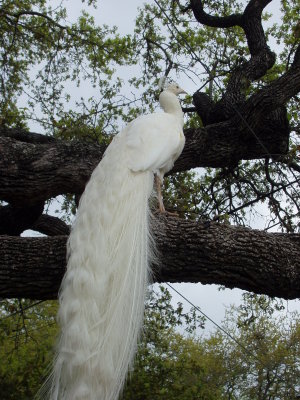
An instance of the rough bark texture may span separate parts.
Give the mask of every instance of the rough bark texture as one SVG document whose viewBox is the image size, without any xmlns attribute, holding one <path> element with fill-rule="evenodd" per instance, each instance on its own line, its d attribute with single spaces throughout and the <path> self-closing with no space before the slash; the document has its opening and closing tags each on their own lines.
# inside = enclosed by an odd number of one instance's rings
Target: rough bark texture
<svg viewBox="0 0 300 400">
<path fill-rule="evenodd" d="M 61 236 L 37 238 L 25 238 L 6 236 L 0 236 L 0 297 L 5 298 L 17 297 L 39 299 L 51 299 L 56 298 L 65 267 L 66 253 L 66 236 Z"/>
<path fill-rule="evenodd" d="M 63 193 L 81 193 L 84 189 L 86 183 L 92 171 L 102 157 L 105 147 L 98 145 L 85 142 L 73 141 L 68 142 L 61 140 L 52 139 L 45 142 L 37 142 L 37 138 L 42 141 L 42 135 L 27 133 L 21 130 L 13 130 L 13 138 L 10 130 L 2 128 L 0 131 L 0 198 L 13 204 L 31 204 L 51 198 Z"/>
<path fill-rule="evenodd" d="M 200 282 L 204 284 L 216 283 L 231 288 L 237 287 L 245 290 L 292 299 L 300 296 L 300 263 L 299 259 L 300 243 L 300 236 L 296 234 L 276 234 L 227 225 L 213 223 L 209 225 L 171 218 L 160 222 L 157 232 L 157 240 L 162 253 L 163 267 L 157 278 L 158 281 L 183 282 Z"/>
<path fill-rule="evenodd" d="M 56 217 L 51 216 L 49 215 L 43 214 L 28 228 L 30 228 L 43 234 L 48 236 L 69 235 L 70 231 L 70 227 L 63 221 Z"/>
<path fill-rule="evenodd" d="M 162 262 L 160 266 L 154 266 L 154 279 L 159 282 L 200 282 L 206 284 L 213 283 L 232 288 L 237 287 L 255 292 L 292 299 L 300 296 L 300 236 L 292 234 L 275 234 L 237 227 L 212 223 L 210 225 L 183 220 L 171 216 L 156 218 L 153 225 L 158 248 Z M 6 236 L 0 236 L 0 297 L 27 297 L 37 299 L 44 299 L 55 298 L 65 269 L 67 235 L 43 238 L 21 238 Z"/>
<path fill-rule="evenodd" d="M 24 131 L 14 132 L 14 139 L 9 136 L 10 130 L 1 129 L 0 134 L 0 198 L 13 204 L 32 205 L 63 193 L 82 193 L 89 176 L 101 158 L 106 146 L 76 141 L 68 142 L 60 140 L 53 140 L 46 143 L 38 144 L 30 142 L 31 133 L 27 133 L 26 141 L 23 140 Z M 288 147 L 289 131 L 284 109 L 278 112 L 277 120 L 281 119 L 281 124 L 285 128 L 279 131 L 277 122 L 273 123 L 271 117 L 265 117 L 255 135 L 245 126 L 241 126 L 240 118 L 236 117 L 231 121 L 210 125 L 204 128 L 185 130 L 186 143 L 183 153 L 177 161 L 172 172 L 182 171 L 197 167 L 222 167 L 234 165 L 240 160 L 261 158 L 273 154 L 286 154 Z M 277 130 L 275 138 L 274 131 L 275 126 Z"/>
</svg>

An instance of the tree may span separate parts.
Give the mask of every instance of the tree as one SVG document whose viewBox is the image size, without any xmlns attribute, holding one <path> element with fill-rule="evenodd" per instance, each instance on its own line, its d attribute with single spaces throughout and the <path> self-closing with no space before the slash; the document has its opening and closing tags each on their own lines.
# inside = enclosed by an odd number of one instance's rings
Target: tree
<svg viewBox="0 0 300 400">
<path fill-rule="evenodd" d="M 297 105 L 300 88 L 300 51 L 298 25 L 299 3 L 282 1 L 282 23 L 264 29 L 262 23 L 268 16 L 262 13 L 271 0 L 235 2 L 207 1 L 204 6 L 200 0 L 192 0 L 184 6 L 180 1 L 168 0 L 148 4 L 137 18 L 135 37 L 120 37 L 114 29 L 96 27 L 92 18 L 85 12 L 73 26 L 64 25 L 65 9 L 51 10 L 43 0 L 22 3 L 6 0 L 0 8 L 3 57 L 1 73 L 2 89 L 0 143 L 0 198 L 5 202 L 0 210 L 1 232 L 1 297 L 55 298 L 65 266 L 65 243 L 69 228 L 63 221 L 42 212 L 49 200 L 60 194 L 67 195 L 64 206 L 75 206 L 93 169 L 100 159 L 121 118 L 127 120 L 151 108 L 157 76 L 164 70 L 167 74 L 185 73 L 198 79 L 196 91 L 184 109 L 188 116 L 185 149 L 175 165 L 167 187 L 167 194 L 186 200 L 187 208 L 177 209 L 182 218 L 155 216 L 153 220 L 154 231 L 163 263 L 155 275 L 157 281 L 186 281 L 221 284 L 286 298 L 299 297 L 300 280 L 298 219 L 299 213 L 299 174 L 298 155 L 299 111 Z M 142 76 L 130 79 L 131 87 L 146 88 L 140 97 L 140 102 L 116 97 L 121 89 L 121 81 L 114 78 L 114 66 L 139 62 L 143 67 Z M 98 87 L 98 99 L 79 100 L 75 111 L 66 110 L 62 97 L 71 100 L 62 83 L 69 79 L 76 83 L 83 79 Z M 267 203 L 270 212 L 269 227 L 275 225 L 281 229 L 280 234 L 246 228 L 245 208 L 252 212 L 257 203 Z M 27 132 L 26 121 L 31 118 L 37 119 L 49 135 Z M 278 61 L 266 41 L 273 36 L 285 46 Z M 24 229 L 34 229 L 49 236 L 45 238 L 19 238 Z M 29 93 L 28 108 L 16 108 L 16 98 L 25 92 Z M 188 169 L 205 166 L 206 172 L 195 182 Z M 30 79 L 31 66 L 39 68 L 36 79 Z M 42 114 L 36 112 L 37 105 L 41 108 Z M 191 184 L 191 190 L 187 191 L 186 183 Z"/>
<path fill-rule="evenodd" d="M 163 289 L 161 293 L 153 295 L 146 312 L 146 324 L 144 337 L 139 346 L 136 363 L 124 393 L 124 400 L 131 399 L 157 400 L 164 399 L 187 399 L 221 400 L 246 399 L 257 400 L 264 399 L 281 400 L 296 399 L 299 394 L 299 358 L 300 354 L 299 341 L 300 330 L 299 321 L 299 314 L 287 312 L 280 301 L 271 300 L 265 296 L 245 294 L 242 305 L 228 310 L 222 325 L 223 330 L 216 330 L 206 337 L 198 334 L 197 324 L 203 327 L 203 321 L 195 320 L 192 313 L 184 313 L 179 303 L 176 310 L 170 304 L 167 291 Z M 184 326 L 190 333 L 184 332 Z"/>
<path fill-rule="evenodd" d="M 58 330 L 55 319 L 57 308 L 57 301 L 40 302 L 37 304 L 29 300 L 7 300 L 0 303 L 0 353 L 2 361 L 0 368 L 0 386 L 1 398 L 4 400 L 32 400 L 37 392 L 46 374 L 53 357 L 52 351 L 55 341 L 56 334 Z"/>
</svg>

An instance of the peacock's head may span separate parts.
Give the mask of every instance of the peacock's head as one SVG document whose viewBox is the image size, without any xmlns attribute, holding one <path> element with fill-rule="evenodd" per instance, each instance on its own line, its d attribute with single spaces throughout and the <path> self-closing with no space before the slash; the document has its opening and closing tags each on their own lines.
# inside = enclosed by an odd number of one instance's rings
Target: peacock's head
<svg viewBox="0 0 300 400">
<path fill-rule="evenodd" d="M 187 94 L 187 92 L 180 87 L 177 83 L 173 82 L 166 86 L 164 90 L 167 91 L 168 91 L 176 95 L 183 94 Z"/>
</svg>

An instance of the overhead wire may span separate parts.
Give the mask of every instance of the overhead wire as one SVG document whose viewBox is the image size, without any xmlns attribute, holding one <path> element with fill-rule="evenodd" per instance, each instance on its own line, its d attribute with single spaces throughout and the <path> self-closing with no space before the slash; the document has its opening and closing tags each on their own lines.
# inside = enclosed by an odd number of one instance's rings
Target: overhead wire
<svg viewBox="0 0 300 400">
<path fill-rule="evenodd" d="M 169 283 L 164 283 L 169 287 L 182 298 L 195 309 L 214 325 L 227 336 L 233 341 L 248 355 L 252 357 L 258 361 L 258 357 L 254 354 L 245 346 L 234 336 L 225 329 L 220 325 L 217 323 L 205 313 L 203 312 L 199 306 L 197 306 L 190 300 L 180 292 L 176 289 Z"/>
</svg>

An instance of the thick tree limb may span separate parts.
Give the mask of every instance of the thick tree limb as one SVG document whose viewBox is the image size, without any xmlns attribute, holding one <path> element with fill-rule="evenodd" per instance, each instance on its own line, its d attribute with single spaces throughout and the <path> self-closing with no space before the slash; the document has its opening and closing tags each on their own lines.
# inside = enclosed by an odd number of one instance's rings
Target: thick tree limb
<svg viewBox="0 0 300 400">
<path fill-rule="evenodd" d="M 209 226 L 172 217 L 160 217 L 154 220 L 155 235 L 161 261 L 161 267 L 155 267 L 155 280 L 161 282 L 196 282 L 220 284 L 230 288 L 237 287 L 251 291 L 291 299 L 300 297 L 300 234 L 277 234 L 226 225 L 221 225 L 214 223 Z M 38 299 L 44 299 L 55 298 L 64 272 L 66 255 L 65 253 L 67 236 L 59 236 L 44 238 L 22 238 L 4 236 L 0 238 L 0 297 L 28 297 Z"/>
<path fill-rule="evenodd" d="M 241 108 L 240 112 L 251 126 L 256 129 L 260 126 L 261 120 L 267 114 L 271 111 L 284 104 L 292 97 L 300 92 L 300 62 L 295 59 L 291 69 L 276 80 L 272 82 L 266 87 L 263 88 L 252 96 Z M 253 111 L 256 117 L 252 119 Z"/>
<path fill-rule="evenodd" d="M 56 217 L 44 214 L 38 218 L 38 219 L 30 228 L 35 231 L 37 231 L 48 236 L 67 235 L 69 235 L 70 231 L 70 226 L 68 226 L 65 222 L 60 219 Z"/>
<path fill-rule="evenodd" d="M 272 0 L 257 1 L 255 0 L 250 0 L 243 13 L 244 14 L 236 14 L 226 17 L 217 17 L 209 15 L 204 11 L 202 1 L 200 0 L 191 0 L 191 8 L 197 20 L 202 24 L 215 27 L 224 28 L 239 26 L 244 30 L 248 45 L 251 57 L 249 61 L 244 62 L 240 65 L 236 66 L 232 72 L 228 83 L 222 97 L 209 112 L 207 118 L 208 123 L 218 122 L 226 120 L 235 114 L 236 108 L 239 109 L 241 104 L 245 99 L 245 92 L 251 82 L 265 75 L 267 71 L 274 65 L 276 59 L 275 55 L 270 49 L 267 44 L 261 18 L 263 10 Z M 199 101 L 196 97 L 195 102 L 196 108 Z M 200 114 L 202 109 L 199 109 Z"/>
<path fill-rule="evenodd" d="M 90 174 L 102 157 L 105 147 L 103 146 L 88 142 L 70 141 L 65 141 L 53 139 L 42 142 L 44 136 L 30 133 L 26 134 L 24 139 L 24 131 L 19 131 L 20 137 L 14 129 L 12 139 L 10 131 L 3 128 L 0 131 L 0 199 L 4 200 L 15 205 L 24 203 L 25 200 L 28 205 L 51 198 L 63 193 L 82 193 Z"/>
<path fill-rule="evenodd" d="M 223 17 L 213 16 L 209 14 L 204 11 L 203 2 L 200 0 L 190 0 L 190 7 L 193 11 L 195 17 L 199 23 L 209 26 L 214 27 L 227 28 L 232 27 L 237 25 L 241 25 L 242 19 L 242 14 L 233 14 L 229 16 Z"/>
<path fill-rule="evenodd" d="M 285 108 L 279 108 L 266 116 L 262 116 L 259 110 L 258 113 L 261 118 L 259 129 L 255 124 L 255 120 L 249 119 L 238 115 L 230 121 L 212 125 L 202 128 L 185 130 L 185 134 L 187 139 L 185 147 L 181 156 L 177 161 L 174 168 L 175 171 L 184 171 L 187 164 L 192 168 L 201 166 L 206 167 L 220 167 L 233 166 L 237 164 L 239 160 L 247 160 L 275 156 L 284 155 L 288 152 L 289 131 L 289 127 Z"/>
<path fill-rule="evenodd" d="M 102 157 L 106 146 L 77 141 L 65 142 L 61 140 L 53 140 L 42 143 L 37 143 L 36 134 L 33 143 L 28 142 L 30 134 L 26 137 L 27 142 L 22 140 L 24 132 L 20 131 L 21 139 L 10 137 L 3 128 L 0 132 L 0 199 L 4 200 L 15 205 L 26 203 L 30 205 L 56 196 L 65 193 L 82 193 L 91 173 Z M 246 126 L 241 126 L 240 118 L 218 124 L 210 125 L 204 128 L 186 130 L 186 143 L 183 153 L 176 163 L 172 172 L 187 170 L 196 167 L 220 167 L 232 165 L 243 159 L 255 159 L 265 157 L 273 154 L 277 156 L 286 154 L 288 147 L 288 125 L 284 123 L 286 120 L 284 108 L 280 114 L 283 128 L 279 129 L 280 125 L 267 117 L 256 131 L 256 136 L 260 139 L 259 143 Z M 255 111 L 253 107 L 251 111 L 253 116 Z M 260 144 L 264 142 L 264 148 Z"/>
</svg>

